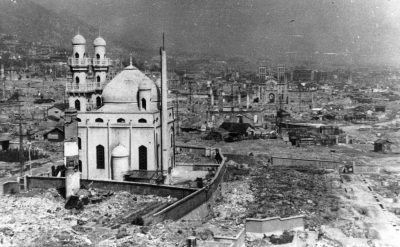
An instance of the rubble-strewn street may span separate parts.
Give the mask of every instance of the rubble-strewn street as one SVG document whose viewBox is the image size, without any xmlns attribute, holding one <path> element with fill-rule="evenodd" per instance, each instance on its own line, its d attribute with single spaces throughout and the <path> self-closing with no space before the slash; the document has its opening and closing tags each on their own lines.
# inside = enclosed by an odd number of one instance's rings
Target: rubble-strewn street
<svg viewBox="0 0 400 247">
<path fill-rule="evenodd" d="M 133 195 L 126 192 L 117 192 L 113 195 L 96 204 L 87 204 L 83 210 L 68 210 L 64 208 L 65 201 L 56 190 L 48 190 L 46 191 L 32 191 L 27 194 L 23 194 L 16 196 L 6 196 L 0 198 L 0 204 L 2 209 L 0 212 L 0 222 L 1 246 L 46 246 L 50 247 L 57 246 L 94 246 L 104 241 L 120 246 L 117 242 L 125 242 L 129 240 L 119 240 L 134 234 L 146 234 L 151 228 L 131 225 L 131 222 L 124 222 L 124 218 L 133 212 L 145 209 L 156 204 L 171 203 L 175 199 L 152 196 L 147 196 Z M 153 230 L 155 234 L 153 242 L 162 242 L 156 237 L 162 235 L 155 225 Z M 140 244 L 136 246 L 144 246 Z"/>
</svg>

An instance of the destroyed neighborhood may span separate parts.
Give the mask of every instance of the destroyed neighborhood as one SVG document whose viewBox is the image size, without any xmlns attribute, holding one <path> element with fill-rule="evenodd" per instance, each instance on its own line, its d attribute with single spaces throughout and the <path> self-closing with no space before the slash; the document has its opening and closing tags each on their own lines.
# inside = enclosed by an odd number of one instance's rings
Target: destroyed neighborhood
<svg viewBox="0 0 400 247">
<path fill-rule="evenodd" d="M 400 25 L 400 4 L 395 1 L 356 0 L 352 1 L 276 0 L 167 1 L 45 0 L 0 0 L 0 246 L 73 247 L 77 246 L 122 247 L 134 246 L 229 247 L 259 246 L 304 247 L 361 247 L 400 246 Z"/>
</svg>

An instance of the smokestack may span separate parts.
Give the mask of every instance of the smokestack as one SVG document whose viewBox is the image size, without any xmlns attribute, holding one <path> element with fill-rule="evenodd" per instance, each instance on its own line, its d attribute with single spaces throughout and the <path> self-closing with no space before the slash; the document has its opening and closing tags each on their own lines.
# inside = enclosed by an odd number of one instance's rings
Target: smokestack
<svg viewBox="0 0 400 247">
<path fill-rule="evenodd" d="M 162 101 L 161 114 L 162 114 L 161 118 L 162 130 L 161 128 L 162 134 L 162 138 L 161 142 L 162 148 L 162 154 L 161 171 L 162 171 L 167 168 L 170 173 L 169 166 L 169 140 L 168 128 L 167 95 L 168 91 L 167 80 L 167 68 L 166 53 L 164 49 L 164 35 L 163 38 L 163 46 L 161 49 L 161 83 Z"/>
<path fill-rule="evenodd" d="M 213 108 L 214 104 L 214 98 L 212 86 L 210 86 L 209 94 L 210 94 L 211 105 Z"/>
<path fill-rule="evenodd" d="M 240 110 L 241 108 L 241 93 L 239 89 L 237 96 L 238 96 L 238 103 Z"/>
<path fill-rule="evenodd" d="M 1 64 L 0 73 L 0 80 L 3 80 L 5 76 L 4 71 L 4 64 Z"/>
<path fill-rule="evenodd" d="M 250 98 L 249 93 L 247 90 L 246 99 L 246 109 L 249 109 L 250 103 Z"/>
</svg>

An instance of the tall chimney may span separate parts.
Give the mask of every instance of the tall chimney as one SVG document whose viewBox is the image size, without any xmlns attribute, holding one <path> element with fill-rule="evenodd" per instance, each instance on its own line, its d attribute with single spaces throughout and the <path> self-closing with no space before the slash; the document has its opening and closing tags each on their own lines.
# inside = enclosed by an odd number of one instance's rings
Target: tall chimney
<svg viewBox="0 0 400 247">
<path fill-rule="evenodd" d="M 238 103 L 240 110 L 241 108 L 241 95 L 240 88 L 237 94 L 238 98 Z"/>
<path fill-rule="evenodd" d="M 168 124 L 167 93 L 168 95 L 167 76 L 167 68 L 166 53 L 164 49 L 164 44 L 161 50 L 161 75 L 162 101 L 161 114 L 162 114 L 161 118 L 162 130 L 161 128 L 162 134 L 162 138 L 161 142 L 162 148 L 162 154 L 161 171 L 162 171 L 169 168 L 169 143 Z"/>
<path fill-rule="evenodd" d="M 4 64 L 1 64 L 0 73 L 0 80 L 3 80 L 5 76 L 4 71 Z"/>
<path fill-rule="evenodd" d="M 214 96 L 212 87 L 211 85 L 209 90 L 210 98 L 211 102 L 210 103 L 212 108 L 214 105 Z"/>
</svg>

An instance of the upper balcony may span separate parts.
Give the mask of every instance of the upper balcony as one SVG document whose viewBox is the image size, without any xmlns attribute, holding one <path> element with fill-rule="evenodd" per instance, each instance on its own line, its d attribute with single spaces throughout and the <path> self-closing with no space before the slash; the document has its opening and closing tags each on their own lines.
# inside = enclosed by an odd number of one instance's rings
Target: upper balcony
<svg viewBox="0 0 400 247">
<path fill-rule="evenodd" d="M 92 65 L 95 66 L 103 67 L 110 66 L 110 59 L 108 58 L 98 59 L 94 58 L 92 61 Z"/>
<path fill-rule="evenodd" d="M 80 84 L 74 83 L 68 82 L 70 83 L 66 83 L 66 92 L 75 93 L 82 93 L 91 92 L 95 91 L 96 87 L 95 83 L 91 82 L 90 82 L 83 84 L 84 83 Z"/>
<path fill-rule="evenodd" d="M 69 57 L 68 60 L 68 65 L 73 66 L 87 67 L 88 66 L 91 64 L 91 59 L 89 58 L 77 58 Z"/>
<path fill-rule="evenodd" d="M 93 83 L 94 85 L 95 90 L 102 90 L 104 88 L 105 84 L 106 83 L 99 82 L 95 82 Z"/>
</svg>

